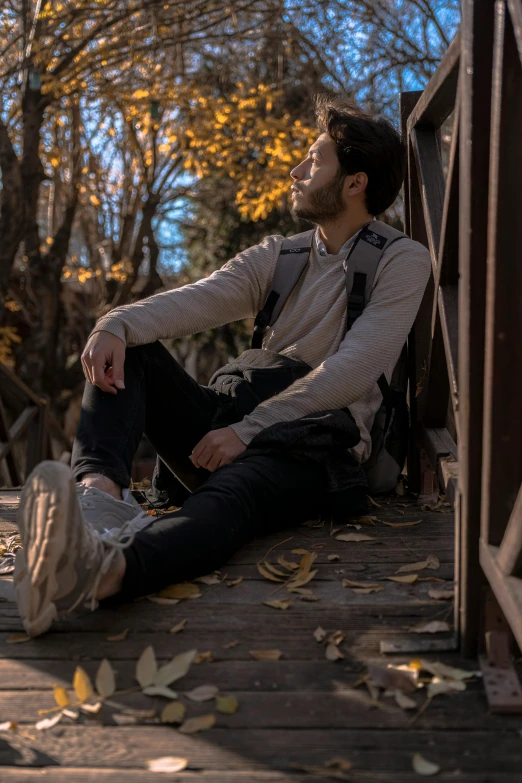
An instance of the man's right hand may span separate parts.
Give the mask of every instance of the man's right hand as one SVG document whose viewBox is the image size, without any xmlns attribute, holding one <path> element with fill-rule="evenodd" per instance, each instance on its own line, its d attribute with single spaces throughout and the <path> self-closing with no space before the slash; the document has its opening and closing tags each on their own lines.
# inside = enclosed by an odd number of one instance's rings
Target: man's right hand
<svg viewBox="0 0 522 783">
<path fill-rule="evenodd" d="M 117 394 L 117 389 L 124 389 L 124 374 L 125 344 L 121 339 L 108 332 L 100 331 L 90 337 L 82 354 L 81 360 L 85 376 L 90 383 L 109 393 Z"/>
</svg>

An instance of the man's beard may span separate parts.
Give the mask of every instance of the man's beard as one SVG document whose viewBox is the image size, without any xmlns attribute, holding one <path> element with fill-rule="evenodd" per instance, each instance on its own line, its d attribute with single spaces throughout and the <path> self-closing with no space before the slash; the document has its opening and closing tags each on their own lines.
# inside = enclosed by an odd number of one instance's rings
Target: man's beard
<svg viewBox="0 0 522 783">
<path fill-rule="evenodd" d="M 334 220 L 345 211 L 346 207 L 342 195 L 344 176 L 336 174 L 330 182 L 314 191 L 308 195 L 308 206 L 293 206 L 291 212 L 294 217 L 313 223 L 321 224 L 320 223 Z"/>
</svg>

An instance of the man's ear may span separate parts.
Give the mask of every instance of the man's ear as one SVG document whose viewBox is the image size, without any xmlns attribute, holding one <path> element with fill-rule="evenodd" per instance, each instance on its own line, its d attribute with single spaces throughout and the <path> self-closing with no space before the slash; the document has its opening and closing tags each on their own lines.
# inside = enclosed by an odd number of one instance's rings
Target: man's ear
<svg viewBox="0 0 522 783">
<path fill-rule="evenodd" d="M 364 193 L 368 183 L 368 175 L 364 172 L 358 172 L 345 178 L 345 195 L 349 197 L 353 197 Z"/>
</svg>

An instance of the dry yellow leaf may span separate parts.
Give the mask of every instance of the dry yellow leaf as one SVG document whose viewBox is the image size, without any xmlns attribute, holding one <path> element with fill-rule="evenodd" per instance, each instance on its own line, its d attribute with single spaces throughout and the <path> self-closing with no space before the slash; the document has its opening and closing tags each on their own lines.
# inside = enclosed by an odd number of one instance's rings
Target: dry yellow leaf
<svg viewBox="0 0 522 783">
<path fill-rule="evenodd" d="M 107 640 L 116 642 L 125 640 L 129 632 L 128 628 L 117 634 L 110 636 L 106 637 Z"/>
<path fill-rule="evenodd" d="M 98 669 L 95 680 L 97 693 L 103 698 L 108 698 L 113 695 L 116 689 L 116 684 L 114 672 L 108 660 L 107 659 L 103 659 Z"/>
<path fill-rule="evenodd" d="M 166 705 L 161 712 L 160 718 L 162 723 L 182 723 L 186 712 L 186 707 L 181 701 L 173 701 Z"/>
<path fill-rule="evenodd" d="M 366 589 L 373 588 L 377 588 L 382 589 L 382 585 L 375 583 L 370 583 L 358 582 L 350 580 L 345 578 L 342 582 L 343 587 L 350 588 L 362 588 Z"/>
<path fill-rule="evenodd" d="M 161 605 L 175 605 L 179 603 L 181 599 L 177 599 L 167 598 L 153 595 L 151 596 L 147 596 L 147 600 L 154 603 Z"/>
<path fill-rule="evenodd" d="M 240 644 L 240 641 L 238 640 L 234 640 L 224 645 L 223 646 L 224 649 L 231 649 L 235 647 Z"/>
<path fill-rule="evenodd" d="M 151 682 L 146 684 L 152 684 L 162 686 L 167 686 L 186 675 L 197 654 L 197 650 L 191 650 L 184 653 L 178 654 L 168 663 L 159 668 L 154 674 Z"/>
<path fill-rule="evenodd" d="M 216 698 L 216 707 L 217 711 L 226 714 L 234 714 L 237 710 L 239 705 L 236 697 L 232 695 L 230 696 L 225 696 L 217 695 Z"/>
<path fill-rule="evenodd" d="M 412 759 L 412 767 L 416 773 L 425 776 L 431 776 L 437 774 L 441 770 L 440 766 L 434 763 L 429 761 L 423 757 L 420 753 L 416 753 Z"/>
<path fill-rule="evenodd" d="M 415 526 L 421 523 L 422 520 L 416 520 L 418 521 L 398 522 L 395 523 L 383 521 L 384 525 L 396 528 L 408 527 Z"/>
<path fill-rule="evenodd" d="M 292 601 L 278 600 L 272 601 L 265 601 L 261 603 L 272 608 L 282 610 L 286 610 L 292 605 Z"/>
<path fill-rule="evenodd" d="M 432 698 L 437 695 L 455 692 L 466 691 L 466 683 L 460 680 L 442 679 L 438 677 L 434 677 L 431 682 L 428 683 L 427 690 L 428 698 Z"/>
<path fill-rule="evenodd" d="M 54 697 L 56 704 L 60 707 L 66 707 L 70 704 L 69 696 L 66 689 L 63 687 L 55 684 L 53 688 L 54 693 Z"/>
<path fill-rule="evenodd" d="M 160 773 L 175 773 L 184 770 L 188 764 L 188 759 L 179 757 L 160 757 L 146 762 L 149 771 Z"/>
<path fill-rule="evenodd" d="M 6 640 L 8 644 L 13 644 L 26 642 L 30 640 L 30 638 L 27 634 L 23 633 L 13 633 L 8 636 Z"/>
<path fill-rule="evenodd" d="M 249 653 L 255 660 L 262 661 L 273 660 L 271 661 L 279 660 L 282 655 L 282 651 L 275 649 L 267 649 L 265 650 L 250 650 Z"/>
<path fill-rule="evenodd" d="M 231 587 L 239 585 L 243 581 L 244 577 L 242 576 L 239 577 L 226 583 L 228 587 Z"/>
<path fill-rule="evenodd" d="M 157 664 L 154 650 L 152 646 L 148 646 L 142 653 L 137 663 L 135 677 L 141 687 L 146 687 L 153 683 L 157 670 Z"/>
<path fill-rule="evenodd" d="M 344 634 L 342 631 L 338 630 L 330 635 L 327 640 L 328 645 L 329 644 L 333 644 L 338 646 L 344 639 Z"/>
<path fill-rule="evenodd" d="M 287 560 L 284 555 L 279 555 L 278 559 L 278 563 L 284 568 L 291 571 L 297 570 L 299 567 L 299 563 Z"/>
<path fill-rule="evenodd" d="M 214 714 L 205 715 L 188 719 L 179 729 L 179 732 L 185 734 L 191 734 L 212 728 L 215 724 L 216 720 Z"/>
<path fill-rule="evenodd" d="M 384 587 L 380 586 L 375 586 L 377 587 L 361 588 L 352 588 L 352 592 L 356 594 L 365 595 L 373 593 L 382 591 Z"/>
<path fill-rule="evenodd" d="M 418 580 L 418 574 L 406 574 L 401 576 L 394 576 L 386 577 L 387 580 L 394 581 L 400 583 L 406 583 L 411 584 Z"/>
<path fill-rule="evenodd" d="M 306 555 L 311 553 L 307 552 L 309 551 L 302 548 L 295 548 L 297 549 L 292 549 L 291 552 L 293 554 L 302 555 Z"/>
<path fill-rule="evenodd" d="M 429 596 L 437 600 L 448 600 L 454 597 L 454 589 L 448 590 L 443 590 L 431 588 L 428 592 Z"/>
<path fill-rule="evenodd" d="M 154 696 L 160 696 L 172 700 L 176 700 L 179 694 L 167 686 L 152 685 L 142 689 L 142 693 L 145 695 Z"/>
<path fill-rule="evenodd" d="M 178 599 L 198 598 L 202 595 L 197 585 L 189 582 L 188 582 L 171 585 L 158 593 L 158 596 L 163 598 Z"/>
<path fill-rule="evenodd" d="M 35 724 L 35 728 L 40 731 L 45 730 L 51 728 L 56 725 L 61 720 L 63 716 L 63 712 L 58 712 L 57 714 L 49 718 L 42 719 Z"/>
<path fill-rule="evenodd" d="M 406 564 L 400 567 L 395 573 L 400 573 L 412 571 L 417 571 L 425 569 L 438 569 L 440 565 L 439 559 L 434 555 L 428 555 L 426 560 L 414 563 Z"/>
<path fill-rule="evenodd" d="M 262 565 L 269 571 L 276 576 L 283 577 L 284 579 L 288 578 L 288 575 L 265 560 Z"/>
<path fill-rule="evenodd" d="M 335 561 L 340 559 L 340 556 L 337 554 L 330 554 L 332 555 L 328 555 L 327 558 L 330 561 Z"/>
<path fill-rule="evenodd" d="M 196 581 L 205 585 L 210 586 L 218 584 L 221 582 L 221 578 L 215 574 L 210 574 L 212 575 L 208 575 L 196 578 L 194 581 Z"/>
<path fill-rule="evenodd" d="M 195 664 L 199 664 L 203 662 L 209 662 L 213 660 L 213 655 L 212 651 L 205 651 L 207 652 L 197 653 L 193 661 Z"/>
<path fill-rule="evenodd" d="M 436 582 L 443 583 L 448 581 L 444 579 L 439 577 L 431 576 L 429 577 L 419 577 L 418 581 L 427 582 Z"/>
<path fill-rule="evenodd" d="M 346 542 L 366 542 L 370 541 L 372 542 L 376 542 L 375 537 L 360 533 L 344 533 L 336 536 L 335 540 Z"/>
<path fill-rule="evenodd" d="M 481 677 L 482 673 L 478 670 L 466 670 L 449 666 L 443 663 L 439 662 L 430 661 L 422 659 L 417 659 L 411 662 L 410 661 L 410 666 L 416 665 L 420 670 L 425 670 L 438 677 L 454 680 L 465 680 L 474 677 Z"/>
<path fill-rule="evenodd" d="M 219 691 L 218 687 L 214 685 L 210 684 L 199 686 L 190 691 L 185 693 L 185 696 L 191 700 L 197 702 L 201 702 L 208 701 L 215 698 Z"/>
<path fill-rule="evenodd" d="M 320 626 L 318 626 L 313 633 L 315 640 L 319 643 L 321 643 L 326 638 L 327 634 L 327 632 Z"/>
<path fill-rule="evenodd" d="M 445 621 L 432 620 L 434 621 L 426 621 L 419 623 L 408 630 L 418 633 L 434 633 L 445 632 L 450 631 L 450 625 Z"/>
<path fill-rule="evenodd" d="M 360 524 L 373 525 L 377 518 L 378 517 L 365 515 L 363 516 L 351 518 L 351 524 Z"/>
<path fill-rule="evenodd" d="M 326 660 L 333 661 L 339 660 L 344 658 L 344 656 L 339 649 L 335 644 L 329 643 L 326 648 L 325 653 Z"/>
<path fill-rule="evenodd" d="M 88 675 L 82 667 L 78 666 L 75 671 L 73 679 L 73 687 L 77 697 L 80 702 L 84 702 L 91 697 L 94 693 L 91 681 Z"/>
<path fill-rule="evenodd" d="M 187 619 L 184 619 L 170 629 L 169 633 L 175 634 L 180 632 L 183 631 L 187 623 Z"/>
<path fill-rule="evenodd" d="M 271 581 L 280 582 L 284 581 L 283 578 L 277 576 L 272 573 L 261 564 L 257 563 L 257 568 L 260 574 L 265 578 Z"/>
<path fill-rule="evenodd" d="M 0 724 L 0 732 L 7 731 L 12 731 L 16 730 L 18 726 L 17 722 L 13 721 L 6 721 L 1 723 Z"/>
</svg>

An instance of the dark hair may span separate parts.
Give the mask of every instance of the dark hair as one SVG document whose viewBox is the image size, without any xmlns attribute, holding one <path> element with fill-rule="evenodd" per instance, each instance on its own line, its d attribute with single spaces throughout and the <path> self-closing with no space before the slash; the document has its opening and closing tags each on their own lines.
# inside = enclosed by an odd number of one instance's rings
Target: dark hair
<svg viewBox="0 0 522 783">
<path fill-rule="evenodd" d="M 336 146 L 342 177 L 362 171 L 368 175 L 368 184 L 366 190 L 366 204 L 369 214 L 379 215 L 392 205 L 400 190 L 405 175 L 405 148 L 399 134 L 388 120 L 367 114 L 353 103 L 345 99 L 319 95 L 315 101 L 315 111 L 318 130 L 322 133 L 327 133 Z"/>
</svg>

